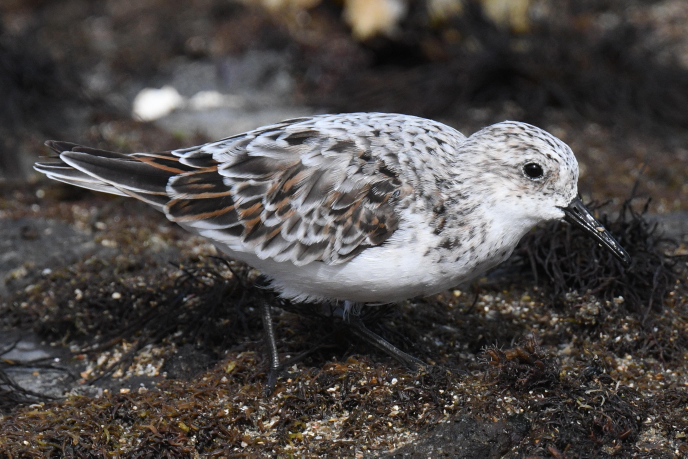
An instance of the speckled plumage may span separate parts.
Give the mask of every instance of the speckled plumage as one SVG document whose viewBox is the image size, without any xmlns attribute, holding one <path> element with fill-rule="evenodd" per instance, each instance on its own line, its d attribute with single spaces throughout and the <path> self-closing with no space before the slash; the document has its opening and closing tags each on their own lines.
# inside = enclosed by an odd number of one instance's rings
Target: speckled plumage
<svg viewBox="0 0 688 459">
<path fill-rule="evenodd" d="M 196 147 L 162 153 L 119 154 L 60 142 L 48 143 L 60 156 L 60 161 L 38 163 L 36 168 L 51 178 L 100 191 L 137 197 L 156 207 L 181 226 L 213 241 L 222 251 L 257 268 L 272 279 L 273 285 L 284 296 L 298 301 L 343 300 L 358 302 L 386 302 L 436 293 L 478 275 L 506 259 L 522 236 L 539 221 L 562 218 L 577 194 L 578 166 L 570 147 L 546 132 L 529 124 L 507 121 L 490 126 L 467 137 L 452 128 L 431 120 L 397 114 L 357 113 L 294 119 Z M 530 178 L 523 167 L 533 162 L 542 167 L 542 177 Z"/>
</svg>

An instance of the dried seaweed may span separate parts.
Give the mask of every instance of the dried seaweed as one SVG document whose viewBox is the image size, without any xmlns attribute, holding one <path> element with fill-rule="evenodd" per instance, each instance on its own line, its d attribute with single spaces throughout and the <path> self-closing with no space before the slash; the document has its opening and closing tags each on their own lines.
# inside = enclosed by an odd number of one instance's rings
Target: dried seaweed
<svg viewBox="0 0 688 459">
<path fill-rule="evenodd" d="M 491 380 L 495 381 L 502 391 L 509 391 L 510 395 L 524 402 L 541 430 L 538 434 L 539 441 L 530 446 L 532 455 L 544 454 L 545 450 L 555 457 L 598 457 L 602 454 L 613 455 L 632 451 L 633 445 L 642 427 L 642 415 L 646 407 L 643 397 L 633 389 L 615 383 L 602 363 L 594 359 L 582 363 L 576 372 L 563 373 L 558 360 L 547 355 L 533 337 L 529 337 L 514 348 L 505 351 L 492 346 L 485 350 L 483 360 L 491 366 L 486 375 Z"/>
<path fill-rule="evenodd" d="M 450 391 L 457 377 L 445 371 L 422 375 L 419 380 L 407 374 L 372 367 L 366 359 L 331 363 L 321 368 L 304 369 L 288 386 L 281 386 L 272 401 L 263 398 L 262 383 L 258 382 L 260 359 L 254 352 L 231 353 L 227 364 L 219 366 L 189 384 L 178 381 L 163 382 L 157 389 L 118 394 L 106 393 L 98 400 L 74 396 L 58 404 L 48 404 L 7 417 L 0 427 L 0 445 L 6 445 L 0 457 L 14 457 L 31 452 L 38 456 L 56 455 L 81 457 L 90 454 L 118 453 L 131 457 L 193 457 L 196 453 L 211 457 L 258 456 L 269 446 L 282 448 L 303 443 L 321 423 L 325 430 L 336 421 L 342 434 L 331 444 L 313 444 L 312 453 L 337 450 L 347 456 L 366 443 L 366 436 L 393 434 L 395 429 L 432 424 L 446 417 L 446 412 L 454 407 Z"/>
<path fill-rule="evenodd" d="M 536 282 L 550 287 L 553 303 L 562 303 L 567 293 L 573 291 L 607 301 L 622 298 L 626 309 L 645 320 L 650 312 L 661 312 L 666 295 L 672 291 L 681 275 L 682 264 L 688 257 L 667 255 L 666 250 L 673 242 L 658 231 L 657 225 L 644 218 L 650 202 L 649 198 L 639 213 L 632 207 L 632 197 L 624 202 L 617 217 L 613 220 L 605 213 L 598 219 L 632 256 L 632 264 L 627 268 L 611 254 L 579 229 L 557 221 L 539 227 L 524 238 L 515 252 L 521 261 L 527 260 Z M 605 206 L 594 202 L 587 205 L 596 213 Z"/>
<path fill-rule="evenodd" d="M 559 382 L 560 364 L 556 358 L 545 355 L 544 351 L 537 343 L 535 338 L 531 336 L 522 341 L 519 345 L 512 349 L 504 350 L 496 346 L 488 346 L 484 351 L 482 361 L 489 364 L 491 368 L 488 371 L 486 376 L 496 376 L 500 382 L 522 391 L 529 390 L 540 386 L 550 387 Z"/>
<path fill-rule="evenodd" d="M 126 292 L 138 297 L 146 304 L 153 301 L 156 306 L 126 322 L 121 321 L 118 326 L 80 349 L 80 353 L 97 354 L 124 340 L 135 340 L 135 345 L 125 353 L 119 361 L 99 374 L 91 383 L 110 375 L 118 369 L 129 366 L 138 352 L 146 346 L 168 340 L 181 346 L 187 343 L 204 352 L 213 355 L 238 343 L 250 328 L 255 332 L 259 329 L 256 314 L 249 318 L 246 313 L 262 293 L 260 289 L 253 287 L 246 279 L 248 268 L 243 265 L 234 267 L 220 258 L 216 264 L 191 267 L 176 266 L 184 273 L 167 289 L 142 295 L 138 292 Z M 225 273 L 218 271 L 219 263 L 224 264 Z"/>
<path fill-rule="evenodd" d="M 101 398 L 76 397 L 35 407 L 15 408 L 0 427 L 0 439 L 14 458 L 22 455 L 83 457 L 118 453 L 130 457 L 193 457 L 196 453 L 212 457 L 277 454 L 336 454 L 349 457 L 361 452 L 360 446 L 374 444 L 383 451 L 398 445 L 395 441 L 440 427 L 455 417 L 476 418 L 481 425 L 498 425 L 517 409 L 529 419 L 533 427 L 507 443 L 526 455 L 584 457 L 583 448 L 607 454 L 632 452 L 638 439 L 638 427 L 630 421 L 655 412 L 664 417 L 661 425 L 668 433 L 680 428 L 686 399 L 678 392 L 667 391 L 666 409 L 661 411 L 650 397 L 641 403 L 633 390 L 615 386 L 603 361 L 586 360 L 581 368 L 565 367 L 533 343 L 524 342 L 515 350 L 492 349 L 489 376 L 465 353 L 496 339 L 506 344 L 539 316 L 487 314 L 485 307 L 521 299 L 521 293 L 486 286 L 479 296 L 450 294 L 406 303 L 400 309 L 379 307 L 363 310 L 367 323 L 395 343 L 430 361 L 440 362 L 425 374 L 409 375 L 397 364 L 388 365 L 352 354 L 357 345 L 338 332 L 338 325 L 317 306 L 303 307 L 298 318 L 291 314 L 276 314 L 280 354 L 285 357 L 316 348 L 296 369 L 280 381 L 272 399 L 263 398 L 266 364 L 263 354 L 257 299 L 271 296 L 242 265 L 195 258 L 184 263 L 180 277 L 155 265 L 118 263 L 111 277 L 99 279 L 104 269 L 96 262 L 76 265 L 76 272 L 56 270 L 19 299 L 19 303 L 36 292 L 53 291 L 55 300 L 46 311 L 39 302 L 30 302 L 37 310 L 16 308 L 15 313 L 33 314 L 43 322 L 42 329 L 54 339 L 63 340 L 65 332 L 101 351 L 118 342 L 176 344 L 179 352 L 188 346 L 211 354 L 223 362 L 192 377 L 163 380 L 144 391 L 105 392 Z M 330 442 L 316 442 L 317 429 L 337 425 Z M 76 288 L 84 289 L 84 298 L 70 306 Z M 114 301 L 113 289 L 131 301 Z M 555 343 L 566 342 L 566 335 L 550 337 Z M 658 336 L 663 347 L 674 335 Z"/>
</svg>

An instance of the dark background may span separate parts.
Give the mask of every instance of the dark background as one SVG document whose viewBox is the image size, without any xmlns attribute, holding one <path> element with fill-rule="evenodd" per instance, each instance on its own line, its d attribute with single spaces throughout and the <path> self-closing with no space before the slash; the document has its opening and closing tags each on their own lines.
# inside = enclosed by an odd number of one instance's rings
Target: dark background
<svg viewBox="0 0 688 459">
<path fill-rule="evenodd" d="M 36 156 L 48 152 L 41 144 L 49 138 L 82 142 L 119 150 L 164 149 L 221 137 L 300 113 L 360 111 L 393 111 L 440 119 L 468 134 L 492 122 L 510 119 L 526 121 L 548 129 L 570 143 L 582 163 L 581 190 L 603 198 L 626 195 L 642 164 L 646 164 L 644 180 L 661 212 L 683 207 L 686 195 L 688 103 L 688 15 L 684 1 L 571 0 L 560 2 L 518 0 L 370 2 L 391 7 L 365 10 L 365 2 L 310 1 L 237 2 L 225 0 L 162 1 L 5 0 L 0 7 L 0 177 L 10 183 L 35 177 L 30 167 Z M 182 109 L 162 120 L 149 124 L 131 121 L 132 99 L 145 87 L 159 88 L 170 84 L 187 99 L 202 90 L 213 90 L 233 97 L 229 107 L 197 111 Z M 394 5 L 405 5 L 395 14 Z"/>
</svg>

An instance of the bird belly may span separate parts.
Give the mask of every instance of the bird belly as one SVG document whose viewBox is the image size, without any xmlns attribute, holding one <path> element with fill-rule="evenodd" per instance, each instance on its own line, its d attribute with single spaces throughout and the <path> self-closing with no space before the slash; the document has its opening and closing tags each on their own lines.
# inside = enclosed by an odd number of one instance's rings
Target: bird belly
<svg viewBox="0 0 688 459">
<path fill-rule="evenodd" d="M 343 263 L 334 265 L 317 261 L 299 267 L 289 262 L 277 262 L 271 259 L 261 259 L 251 252 L 240 252 L 234 247 L 216 243 L 222 251 L 260 270 L 272 280 L 272 286 L 288 299 L 299 301 L 345 300 L 357 302 L 392 302 L 418 296 L 430 295 L 449 288 L 464 280 L 474 277 L 471 263 L 443 262 L 435 249 L 440 241 L 429 226 L 422 224 L 402 227 L 387 241 L 381 245 L 369 248 L 354 258 Z"/>
</svg>

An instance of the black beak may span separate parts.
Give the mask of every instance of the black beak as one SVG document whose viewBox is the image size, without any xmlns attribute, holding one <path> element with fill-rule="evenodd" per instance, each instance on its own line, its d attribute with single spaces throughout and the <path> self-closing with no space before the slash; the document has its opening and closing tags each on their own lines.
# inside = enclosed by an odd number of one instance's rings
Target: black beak
<svg viewBox="0 0 688 459">
<path fill-rule="evenodd" d="M 593 216 L 584 205 L 580 198 L 575 198 L 566 208 L 561 207 L 565 214 L 565 219 L 580 228 L 606 248 L 618 259 L 626 266 L 630 265 L 631 257 L 609 233 Z"/>
</svg>

